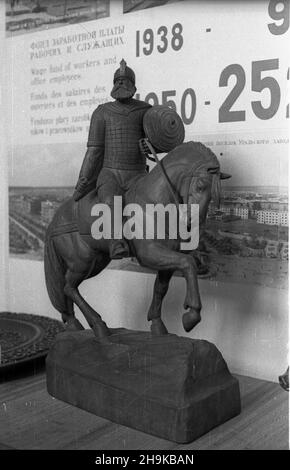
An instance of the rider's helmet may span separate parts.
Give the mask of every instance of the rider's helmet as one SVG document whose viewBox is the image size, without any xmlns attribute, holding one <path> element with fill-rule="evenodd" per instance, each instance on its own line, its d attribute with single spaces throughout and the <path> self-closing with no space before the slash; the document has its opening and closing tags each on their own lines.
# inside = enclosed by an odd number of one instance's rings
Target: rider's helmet
<svg viewBox="0 0 290 470">
<path fill-rule="evenodd" d="M 134 86 L 135 84 L 135 74 L 133 70 L 129 67 L 127 65 L 125 60 L 123 58 L 120 63 L 120 67 L 115 71 L 114 78 L 113 82 L 115 83 L 118 78 L 122 77 L 127 78 L 131 81 Z"/>
</svg>

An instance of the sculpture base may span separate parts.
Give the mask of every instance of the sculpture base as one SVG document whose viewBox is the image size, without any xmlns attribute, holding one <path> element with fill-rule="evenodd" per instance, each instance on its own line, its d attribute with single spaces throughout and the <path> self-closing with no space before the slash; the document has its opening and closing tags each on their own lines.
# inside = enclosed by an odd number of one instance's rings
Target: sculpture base
<svg viewBox="0 0 290 470">
<path fill-rule="evenodd" d="M 110 330 L 112 334 L 105 343 L 96 339 L 91 330 L 61 333 L 47 356 L 47 389 L 52 396 L 112 421 L 153 435 L 180 443 L 188 443 L 240 413 L 240 395 L 238 381 L 230 373 L 222 356 L 215 346 L 207 341 L 190 339 L 170 334 L 160 337 L 153 336 L 148 332 L 140 332 L 119 328 Z"/>
</svg>

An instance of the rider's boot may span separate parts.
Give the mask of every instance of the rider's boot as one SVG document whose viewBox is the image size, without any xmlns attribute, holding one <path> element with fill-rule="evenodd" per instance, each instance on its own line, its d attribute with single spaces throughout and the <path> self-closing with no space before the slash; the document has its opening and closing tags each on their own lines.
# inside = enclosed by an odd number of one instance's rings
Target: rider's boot
<svg viewBox="0 0 290 470">
<path fill-rule="evenodd" d="M 110 258 L 113 259 L 121 259 L 125 257 L 129 257 L 130 255 L 130 251 L 127 242 L 123 239 L 119 240 L 112 240 L 110 241 L 109 250 Z"/>
</svg>

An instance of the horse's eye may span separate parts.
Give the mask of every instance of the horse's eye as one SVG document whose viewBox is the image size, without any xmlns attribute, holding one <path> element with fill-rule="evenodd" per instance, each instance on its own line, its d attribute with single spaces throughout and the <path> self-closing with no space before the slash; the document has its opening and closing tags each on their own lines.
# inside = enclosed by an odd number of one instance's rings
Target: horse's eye
<svg viewBox="0 0 290 470">
<path fill-rule="evenodd" d="M 201 192 L 205 189 L 205 187 L 204 183 L 200 182 L 198 182 L 197 185 L 197 189 L 200 193 Z"/>
</svg>

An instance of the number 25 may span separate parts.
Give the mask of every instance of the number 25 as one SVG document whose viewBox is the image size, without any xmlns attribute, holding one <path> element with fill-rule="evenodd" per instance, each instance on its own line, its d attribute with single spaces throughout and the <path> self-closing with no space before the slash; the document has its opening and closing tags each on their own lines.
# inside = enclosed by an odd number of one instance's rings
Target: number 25
<svg viewBox="0 0 290 470">
<path fill-rule="evenodd" d="M 268 89 L 270 93 L 270 103 L 268 107 L 262 106 L 261 101 L 252 101 L 251 103 L 254 114 L 261 120 L 266 120 L 272 118 L 276 113 L 279 107 L 281 95 L 279 84 L 275 78 L 267 76 L 262 78 L 262 72 L 279 69 L 279 59 L 271 59 L 252 62 L 252 91 L 257 92 L 261 92 L 266 89 Z M 246 80 L 246 75 L 242 66 L 238 64 L 231 64 L 222 71 L 219 82 L 219 87 L 224 87 L 228 85 L 228 81 L 231 75 L 236 76 L 236 83 L 224 102 L 219 109 L 219 122 L 230 122 L 245 121 L 246 117 L 246 113 L 244 110 L 234 111 L 230 110 L 241 94 L 245 86 Z"/>
</svg>

